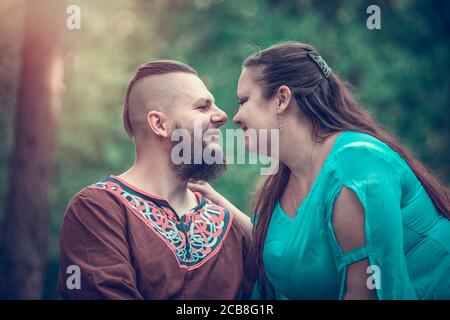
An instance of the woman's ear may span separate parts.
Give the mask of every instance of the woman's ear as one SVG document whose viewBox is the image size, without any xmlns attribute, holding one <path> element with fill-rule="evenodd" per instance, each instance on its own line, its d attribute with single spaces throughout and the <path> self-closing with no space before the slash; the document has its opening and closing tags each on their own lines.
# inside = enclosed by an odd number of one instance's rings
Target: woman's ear
<svg viewBox="0 0 450 320">
<path fill-rule="evenodd" d="M 292 92 L 290 88 L 285 85 L 283 85 L 279 87 L 279 88 L 276 95 L 276 100 L 278 111 L 279 113 L 283 113 L 288 108 L 291 103 L 292 96 Z"/>
<path fill-rule="evenodd" d="M 166 138 L 169 136 L 169 130 L 167 118 L 164 113 L 157 111 L 150 111 L 147 115 L 147 119 L 148 125 L 151 131 L 158 136 Z"/>
</svg>

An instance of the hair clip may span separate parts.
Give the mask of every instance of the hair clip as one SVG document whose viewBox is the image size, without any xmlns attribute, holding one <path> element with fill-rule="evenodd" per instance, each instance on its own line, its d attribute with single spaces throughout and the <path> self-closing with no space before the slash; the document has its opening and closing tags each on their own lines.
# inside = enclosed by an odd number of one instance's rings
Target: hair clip
<svg viewBox="0 0 450 320">
<path fill-rule="evenodd" d="M 328 78 L 330 75 L 332 71 L 332 70 L 327 64 L 321 56 L 310 52 L 307 52 L 308 56 L 314 61 L 321 70 L 325 77 Z"/>
</svg>

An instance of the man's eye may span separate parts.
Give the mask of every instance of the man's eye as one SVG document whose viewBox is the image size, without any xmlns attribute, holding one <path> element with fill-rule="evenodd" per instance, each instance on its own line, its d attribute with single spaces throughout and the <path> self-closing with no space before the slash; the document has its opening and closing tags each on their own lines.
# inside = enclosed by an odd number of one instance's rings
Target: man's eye
<svg viewBox="0 0 450 320">
<path fill-rule="evenodd" d="M 197 109 L 203 110 L 207 109 L 208 105 L 206 104 L 201 106 Z"/>
</svg>

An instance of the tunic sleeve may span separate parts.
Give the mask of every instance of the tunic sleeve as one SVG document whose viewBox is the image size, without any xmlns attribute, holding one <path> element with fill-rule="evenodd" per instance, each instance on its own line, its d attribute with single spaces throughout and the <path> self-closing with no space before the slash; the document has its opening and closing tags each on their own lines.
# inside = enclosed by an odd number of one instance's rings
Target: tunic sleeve
<svg viewBox="0 0 450 320">
<path fill-rule="evenodd" d="M 60 231 L 60 272 L 58 286 L 58 290 L 62 299 L 144 299 L 137 288 L 135 272 L 131 264 L 130 250 L 127 243 L 126 228 L 126 219 L 122 209 L 105 191 L 92 189 L 88 190 L 84 189 L 71 202 L 66 212 Z M 66 271 L 70 265 L 79 267 L 81 280 L 79 289 L 68 286 L 71 274 Z"/>
<path fill-rule="evenodd" d="M 334 159 L 334 179 L 326 209 L 329 238 L 332 249 L 337 270 L 340 289 L 339 299 L 343 299 L 345 295 L 346 274 L 348 265 L 365 258 L 369 259 L 369 267 L 367 271 L 367 284 L 369 288 L 376 290 L 378 299 L 416 299 L 416 295 L 410 282 L 403 247 L 403 230 L 401 208 L 401 172 L 404 165 L 399 158 L 374 145 L 362 143 L 347 148 L 337 153 Z M 352 190 L 357 196 L 365 211 L 365 245 L 345 253 L 339 245 L 335 236 L 332 223 L 332 212 L 334 203 L 344 186 Z"/>
</svg>

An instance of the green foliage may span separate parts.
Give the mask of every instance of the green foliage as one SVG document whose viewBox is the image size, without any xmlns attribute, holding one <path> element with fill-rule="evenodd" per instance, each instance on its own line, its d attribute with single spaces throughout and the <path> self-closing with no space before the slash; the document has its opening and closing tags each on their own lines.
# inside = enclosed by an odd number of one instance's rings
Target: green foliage
<svg viewBox="0 0 450 320">
<path fill-rule="evenodd" d="M 79 0 L 72 3 L 81 6 L 82 30 L 66 30 L 67 48 L 65 79 L 66 90 L 58 131 L 54 170 L 54 181 L 51 193 L 51 248 L 46 297 L 55 297 L 54 289 L 57 269 L 57 244 L 58 230 L 67 204 L 78 190 L 110 174 L 118 174 L 133 164 L 134 147 L 122 129 L 121 110 L 127 84 L 137 66 L 152 59 L 163 58 L 180 60 L 194 66 L 229 118 L 226 128 L 234 127 L 231 120 L 236 111 L 236 85 L 243 59 L 256 50 L 284 40 L 296 40 L 313 44 L 332 68 L 353 85 L 356 96 L 380 121 L 388 126 L 413 151 L 448 184 L 450 180 L 449 135 L 450 120 L 449 111 L 450 94 L 449 59 L 450 3 L 445 1 L 375 1 L 381 8 L 382 30 L 367 30 L 366 25 L 366 9 L 373 1 L 239 1 L 235 0 L 155 1 L 100 1 Z M 20 46 L 23 6 L 16 1 L 6 0 L 0 6 L 0 26 L 3 31 L 0 40 L 0 187 L 1 210 L 6 195 L 8 172 L 8 161 L 12 143 L 12 113 L 14 108 L 20 61 Z M 259 177 L 259 166 L 234 165 L 213 185 L 238 206 L 248 212 L 250 196 Z"/>
</svg>

